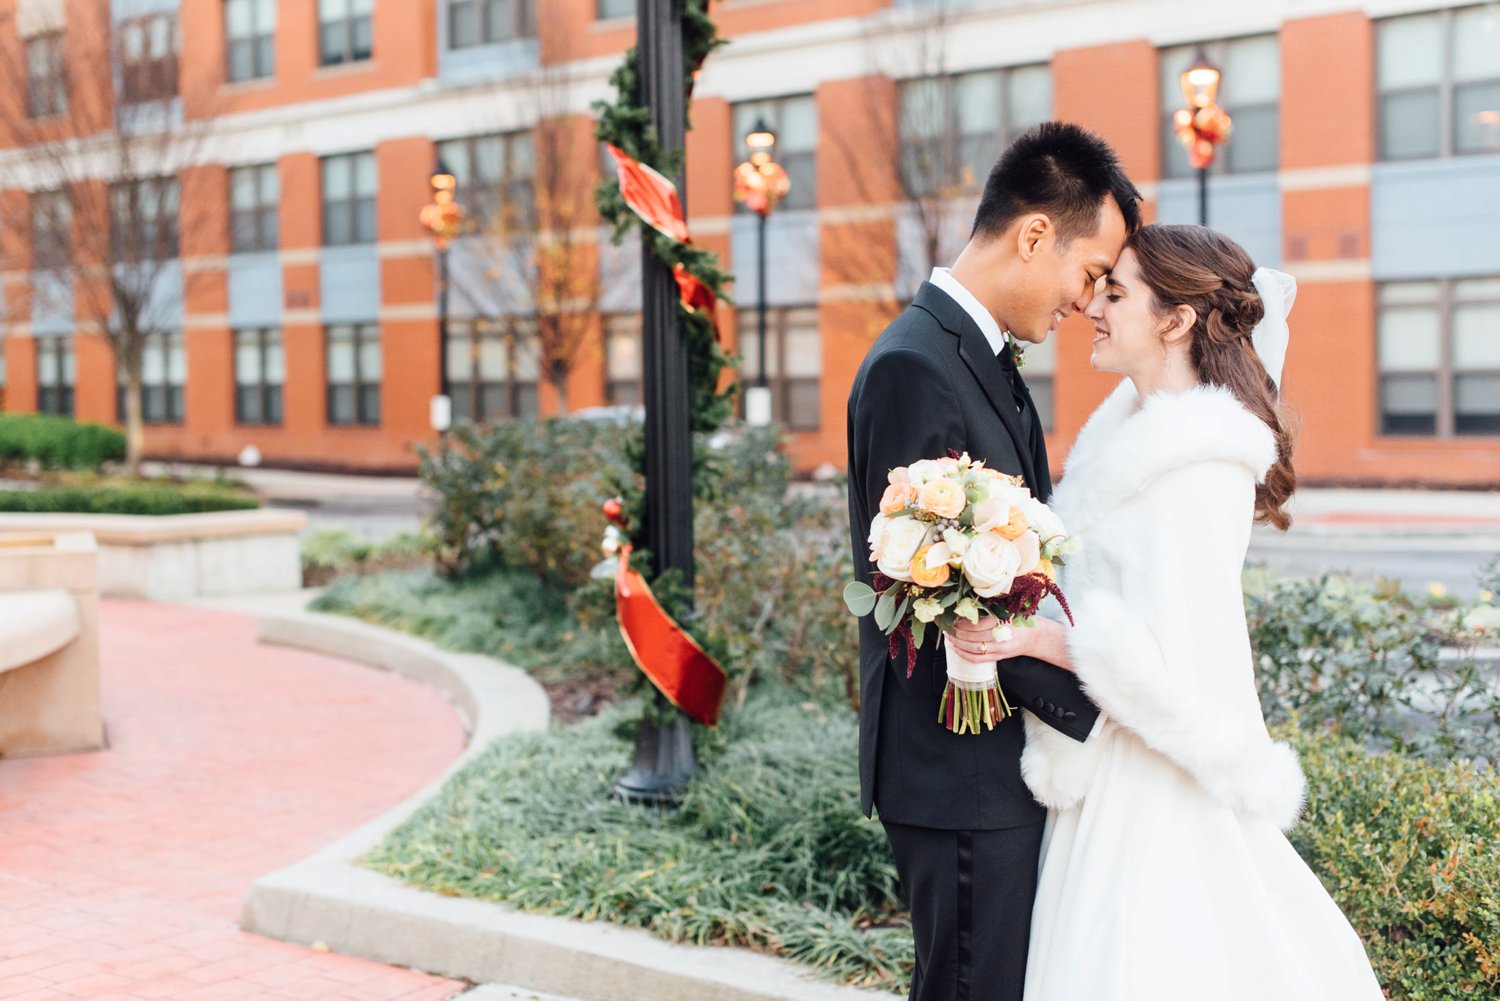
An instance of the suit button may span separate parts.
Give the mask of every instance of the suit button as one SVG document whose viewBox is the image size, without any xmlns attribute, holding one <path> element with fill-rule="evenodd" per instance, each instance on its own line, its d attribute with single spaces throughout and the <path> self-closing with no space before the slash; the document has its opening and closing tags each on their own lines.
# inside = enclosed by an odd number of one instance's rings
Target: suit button
<svg viewBox="0 0 1500 1001">
<path fill-rule="evenodd" d="M 1033 705 L 1037 710 L 1043 710 L 1046 704 L 1044 698 L 1039 696 L 1034 700 Z"/>
<path fill-rule="evenodd" d="M 1056 707 L 1053 714 L 1059 718 L 1066 718 L 1067 712 L 1061 707 Z"/>
<path fill-rule="evenodd" d="M 1045 703 L 1044 711 L 1050 714 L 1054 714 L 1057 712 L 1057 708 L 1052 703 L 1048 702 L 1049 703 Z"/>
<path fill-rule="evenodd" d="M 1073 721 L 1076 717 L 1076 712 L 1072 711 L 1065 711 L 1062 717 L 1065 721 Z"/>
</svg>

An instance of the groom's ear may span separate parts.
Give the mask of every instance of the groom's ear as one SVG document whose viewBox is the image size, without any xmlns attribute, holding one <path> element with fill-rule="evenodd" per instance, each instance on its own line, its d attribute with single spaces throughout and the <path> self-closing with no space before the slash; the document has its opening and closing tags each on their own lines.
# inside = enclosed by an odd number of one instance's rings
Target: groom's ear
<svg viewBox="0 0 1500 1001">
<path fill-rule="evenodd" d="M 1049 216 L 1044 213 L 1038 212 L 1023 216 L 1018 222 L 1016 234 L 1016 250 L 1022 261 L 1029 261 L 1037 255 L 1049 236 L 1055 235 L 1053 225 Z"/>
</svg>

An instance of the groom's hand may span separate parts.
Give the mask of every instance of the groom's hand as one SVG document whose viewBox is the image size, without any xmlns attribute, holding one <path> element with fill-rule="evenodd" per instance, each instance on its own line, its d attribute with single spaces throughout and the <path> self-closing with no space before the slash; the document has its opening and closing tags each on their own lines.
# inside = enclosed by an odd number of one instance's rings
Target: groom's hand
<svg viewBox="0 0 1500 1001">
<path fill-rule="evenodd" d="M 980 662 L 1028 656 L 1068 670 L 1072 669 L 1067 643 L 1067 626 L 1050 619 L 1038 617 L 1030 627 L 1016 627 L 1002 624 L 993 616 L 983 616 L 974 624 L 960 618 L 945 640 L 966 660 Z"/>
</svg>

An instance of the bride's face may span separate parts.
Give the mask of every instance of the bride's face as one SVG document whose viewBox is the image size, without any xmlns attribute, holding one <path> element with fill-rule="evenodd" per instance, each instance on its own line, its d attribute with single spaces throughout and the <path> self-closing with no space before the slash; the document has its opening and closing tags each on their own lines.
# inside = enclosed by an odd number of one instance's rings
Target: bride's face
<svg viewBox="0 0 1500 1001">
<path fill-rule="evenodd" d="M 1166 354 L 1160 332 L 1163 321 L 1156 311 L 1153 293 L 1140 279 L 1136 254 L 1128 247 L 1121 254 L 1115 266 L 1105 278 L 1084 312 L 1094 325 L 1092 365 L 1096 371 L 1138 375 L 1163 364 Z"/>
</svg>

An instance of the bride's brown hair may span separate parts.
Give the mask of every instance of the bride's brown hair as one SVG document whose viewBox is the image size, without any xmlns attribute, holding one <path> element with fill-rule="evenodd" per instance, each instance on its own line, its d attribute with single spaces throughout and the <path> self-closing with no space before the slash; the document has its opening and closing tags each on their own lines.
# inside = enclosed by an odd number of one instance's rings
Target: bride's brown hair
<svg viewBox="0 0 1500 1001">
<path fill-rule="evenodd" d="M 1292 520 L 1283 508 L 1295 490 L 1296 480 L 1291 460 L 1294 434 L 1291 418 L 1251 341 L 1252 331 L 1264 314 L 1263 301 L 1251 281 L 1256 265 L 1240 245 L 1219 233 L 1201 226 L 1152 224 L 1133 232 L 1125 244 L 1135 252 L 1142 281 L 1153 291 L 1156 312 L 1164 316 L 1179 305 L 1191 306 L 1197 317 L 1191 332 L 1190 356 L 1201 382 L 1227 388 L 1246 409 L 1263 421 L 1276 437 L 1277 459 L 1256 491 L 1255 520 L 1285 530 Z"/>
</svg>

